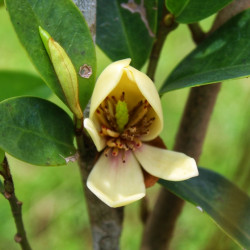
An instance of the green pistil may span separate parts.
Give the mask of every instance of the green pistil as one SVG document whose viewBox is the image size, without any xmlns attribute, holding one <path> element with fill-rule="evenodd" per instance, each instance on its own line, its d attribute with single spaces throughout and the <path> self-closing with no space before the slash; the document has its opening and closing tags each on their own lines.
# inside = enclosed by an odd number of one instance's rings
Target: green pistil
<svg viewBox="0 0 250 250">
<path fill-rule="evenodd" d="M 125 126 L 128 122 L 129 118 L 129 115 L 127 105 L 125 101 L 121 101 L 119 100 L 116 105 L 116 112 L 115 116 L 117 125 L 118 127 L 118 131 L 121 132 L 123 131 Z"/>
</svg>

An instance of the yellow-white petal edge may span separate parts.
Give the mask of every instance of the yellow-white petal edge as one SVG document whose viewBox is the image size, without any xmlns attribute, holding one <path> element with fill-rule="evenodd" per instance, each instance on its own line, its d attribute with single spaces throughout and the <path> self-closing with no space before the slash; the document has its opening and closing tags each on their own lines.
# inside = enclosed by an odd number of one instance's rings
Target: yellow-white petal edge
<svg viewBox="0 0 250 250">
<path fill-rule="evenodd" d="M 167 180 L 176 181 L 180 181 L 185 180 L 198 175 L 198 171 L 196 163 L 194 159 L 185 155 L 185 154 L 167 150 L 155 147 L 145 144 L 143 144 L 141 148 L 135 151 L 134 153 L 137 159 L 145 170 L 149 173 L 157 177 Z"/>
<path fill-rule="evenodd" d="M 94 113 L 99 106 L 102 102 L 117 85 L 119 82 L 124 72 L 124 67 L 128 66 L 131 60 L 132 59 L 125 59 L 123 60 L 117 61 L 113 63 L 106 67 L 97 80 L 93 93 L 91 100 L 90 113 L 90 119 L 92 119 L 94 114 Z"/>
<path fill-rule="evenodd" d="M 130 71 L 132 73 L 134 80 L 138 87 L 140 91 L 147 101 L 148 101 L 155 112 L 157 116 L 156 119 L 150 128 L 150 132 L 149 134 L 142 137 L 142 140 L 147 141 L 154 139 L 155 137 L 159 135 L 163 128 L 163 115 L 161 103 L 159 95 L 155 86 L 151 79 L 148 76 L 134 68 L 130 66 L 129 65 L 126 69 Z"/>
<path fill-rule="evenodd" d="M 142 171 L 138 163 L 132 153 L 128 152 L 126 156 L 126 161 L 127 162 L 123 163 L 120 154 L 116 157 L 107 157 L 103 154 L 101 155 L 90 174 L 87 181 L 87 185 L 90 190 L 100 199 L 110 207 L 120 207 L 140 199 L 145 196 L 145 188 L 143 176 Z"/>
<path fill-rule="evenodd" d="M 100 136 L 98 131 L 93 122 L 89 118 L 85 118 L 87 119 L 84 119 L 84 127 L 88 132 L 92 139 L 98 151 L 101 151 L 105 146 L 105 142 L 104 138 Z"/>
</svg>

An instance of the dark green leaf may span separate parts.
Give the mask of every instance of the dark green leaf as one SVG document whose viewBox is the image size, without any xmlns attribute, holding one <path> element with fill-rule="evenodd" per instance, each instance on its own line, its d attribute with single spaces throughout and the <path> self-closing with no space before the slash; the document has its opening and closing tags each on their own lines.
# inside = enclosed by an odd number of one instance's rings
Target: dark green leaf
<svg viewBox="0 0 250 250">
<path fill-rule="evenodd" d="M 217 12 L 223 8 L 233 0 L 219 0 L 221 1 L 213 0 L 178 0 L 179 1 L 173 0 L 166 0 L 166 5 L 170 12 L 174 14 L 176 18 L 176 21 L 180 23 L 193 23 L 201 20 Z"/>
<path fill-rule="evenodd" d="M 1 88 L 0 97 L 0 101 L 11 97 L 25 95 L 30 95 L 45 98 L 49 97 L 51 95 L 51 91 L 50 90 L 39 77 L 26 73 L 22 72 L 10 71 L 0 71 L 0 90 Z"/>
<path fill-rule="evenodd" d="M 250 36 L 250 8 L 235 17 L 225 24 L 201 44 L 182 61 L 173 71 L 163 85 L 160 91 L 162 93 L 169 91 L 186 87 L 190 87 L 202 85 L 235 78 L 246 77 L 250 75 L 250 42 L 249 44 Z"/>
<path fill-rule="evenodd" d="M 142 6 L 136 3 L 134 5 L 122 0 L 110 0 L 107 5 L 107 0 L 97 0 L 97 43 L 102 50 L 114 61 L 127 58 L 132 58 L 132 65 L 138 69 L 142 67 L 148 57 L 152 47 L 154 34 L 156 29 L 157 11 L 157 0 L 149 1 L 144 1 L 144 5 Z"/>
<path fill-rule="evenodd" d="M 63 165 L 66 163 L 65 158 L 75 153 L 75 149 L 73 143 L 73 133 L 74 135 L 73 123 L 69 116 L 64 111 L 54 104 L 48 101 L 34 97 L 20 97 L 8 99 L 0 103 L 0 147 L 8 153 L 18 159 L 31 164 L 36 165 L 48 166 Z"/>
<path fill-rule="evenodd" d="M 47 30 L 50 34 L 65 50 L 71 59 L 75 68 L 77 73 L 79 72 L 80 67 L 84 64 L 91 66 L 93 72 L 89 79 L 78 76 L 79 86 L 79 95 L 80 103 L 83 109 L 87 104 L 92 93 L 95 81 L 96 65 L 95 51 L 92 39 L 87 25 L 82 15 L 75 5 L 69 0 L 55 0 L 51 1 L 43 0 L 6 0 L 7 8 L 12 22 L 18 36 L 25 49 L 26 49 L 32 61 L 44 80 L 53 91 L 66 103 L 65 98 L 52 65 L 50 61 L 41 39 L 38 28 L 40 26 Z"/>
<path fill-rule="evenodd" d="M 212 171 L 201 168 L 199 168 L 199 176 L 185 181 L 175 182 L 160 180 L 159 183 L 181 198 L 195 205 L 198 209 L 207 213 L 215 222 L 223 230 L 242 247 L 249 249 L 250 247 L 250 200 L 248 196 L 232 183 L 220 175 Z"/>
</svg>

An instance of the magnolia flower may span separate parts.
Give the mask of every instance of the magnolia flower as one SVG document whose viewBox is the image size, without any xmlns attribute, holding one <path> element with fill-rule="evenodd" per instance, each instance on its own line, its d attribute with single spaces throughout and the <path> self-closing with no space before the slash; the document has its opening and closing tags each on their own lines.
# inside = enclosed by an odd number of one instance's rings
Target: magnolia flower
<svg viewBox="0 0 250 250">
<path fill-rule="evenodd" d="M 187 179 L 198 175 L 197 167 L 194 159 L 189 157 L 184 154 L 163 149 L 152 146 L 147 143 L 157 137 L 160 133 L 163 127 L 163 118 L 162 109 L 158 93 L 152 81 L 143 73 L 130 66 L 129 66 L 131 59 L 126 59 L 112 63 L 102 72 L 97 81 L 92 97 L 89 118 L 84 120 L 84 126 L 91 137 L 98 151 L 103 151 L 92 170 L 88 178 L 87 183 L 88 188 L 99 198 L 105 203 L 112 207 L 124 206 L 145 196 L 145 186 L 142 168 L 148 173 L 152 175 L 166 180 L 179 181 Z"/>
</svg>

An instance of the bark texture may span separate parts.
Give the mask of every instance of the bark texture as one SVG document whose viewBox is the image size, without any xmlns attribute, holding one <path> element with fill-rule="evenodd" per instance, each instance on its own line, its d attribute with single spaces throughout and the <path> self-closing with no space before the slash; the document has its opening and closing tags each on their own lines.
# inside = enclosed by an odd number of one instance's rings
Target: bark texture
<svg viewBox="0 0 250 250">
<path fill-rule="evenodd" d="M 95 0 L 73 0 L 73 1 L 77 6 L 82 13 L 85 19 L 88 24 L 90 31 L 94 42 L 95 44 L 96 36 L 96 11 L 97 1 Z"/>
<path fill-rule="evenodd" d="M 15 241 L 20 244 L 21 249 L 24 250 L 31 250 L 31 249 L 26 233 L 23 221 L 22 214 L 22 202 L 18 200 L 15 194 L 15 190 L 13 181 L 12 177 L 8 163 L 6 156 L 4 160 L 1 164 L 0 167 L 0 175 L 2 175 L 4 179 L 4 193 L 3 191 L 4 196 L 8 201 L 10 205 L 13 218 L 14 218 L 15 223 L 17 232 L 14 238 Z"/>
</svg>

